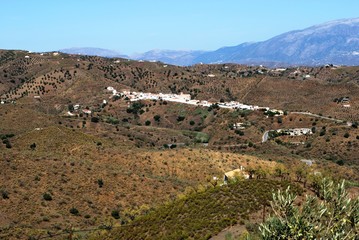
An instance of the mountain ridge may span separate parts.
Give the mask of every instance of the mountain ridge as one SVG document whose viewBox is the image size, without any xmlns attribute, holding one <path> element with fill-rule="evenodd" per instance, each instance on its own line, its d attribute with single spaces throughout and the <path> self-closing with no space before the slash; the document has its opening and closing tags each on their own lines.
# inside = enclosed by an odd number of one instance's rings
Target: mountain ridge
<svg viewBox="0 0 359 240">
<path fill-rule="evenodd" d="M 128 56 L 112 50 L 93 48 L 73 48 L 60 50 L 61 52 L 73 54 L 79 53 L 85 55 L 95 55 L 105 57 L 119 57 L 137 60 L 158 61 L 174 65 L 185 66 L 201 63 L 213 64 L 220 63 L 233 63 L 275 66 L 296 65 L 305 65 L 314 66 L 328 64 L 347 65 L 351 66 L 355 65 L 359 65 L 359 18 L 335 20 L 311 26 L 305 29 L 289 31 L 260 42 L 245 42 L 235 46 L 222 47 L 213 51 L 187 50 L 151 50 L 144 53 Z"/>
</svg>

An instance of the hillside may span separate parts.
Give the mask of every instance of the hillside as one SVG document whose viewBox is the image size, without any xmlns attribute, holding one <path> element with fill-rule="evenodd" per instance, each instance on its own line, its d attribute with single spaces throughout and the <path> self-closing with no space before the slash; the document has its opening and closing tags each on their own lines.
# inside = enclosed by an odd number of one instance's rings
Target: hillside
<svg viewBox="0 0 359 240">
<path fill-rule="evenodd" d="M 223 229 L 236 224 L 244 225 L 249 220 L 249 216 L 262 209 L 271 199 L 271 192 L 275 189 L 284 189 L 289 185 L 288 182 L 284 182 L 264 180 L 254 180 L 247 183 L 243 182 L 234 183 L 229 185 L 207 189 L 203 189 L 198 192 L 194 192 L 159 208 L 151 211 L 147 214 L 138 218 L 125 228 L 119 229 L 114 231 L 105 238 L 110 239 L 123 238 L 148 239 L 208 239 L 216 234 Z M 297 193 L 302 194 L 302 189 L 295 185 L 291 185 L 292 189 Z M 160 224 L 162 229 L 157 229 Z"/>
<path fill-rule="evenodd" d="M 358 67 L 339 67 L 331 65 L 310 68 L 306 67 L 279 69 L 232 64 L 208 65 L 204 64 L 187 67 L 182 67 L 155 62 L 135 61 L 119 58 L 106 58 L 58 53 L 31 53 L 24 51 L 10 51 L 0 50 L 0 138 L 0 166 L 4 173 L 0 175 L 0 238 L 11 239 L 26 239 L 31 236 L 65 232 L 69 229 L 86 229 L 97 228 L 112 221 L 122 226 L 114 211 L 129 219 L 140 216 L 149 209 L 160 208 L 164 202 L 174 200 L 189 189 L 212 185 L 214 177 L 221 183 L 225 172 L 243 167 L 265 182 L 276 185 L 272 180 L 288 179 L 296 182 L 298 171 L 302 173 L 300 183 L 306 182 L 314 172 L 339 179 L 344 178 L 354 182 L 359 180 L 358 154 L 359 132 L 357 126 L 359 111 Z M 175 100 L 182 93 L 188 94 L 195 104 L 162 99 L 134 99 L 135 93 L 170 94 Z M 310 129 L 313 134 L 286 135 L 274 134 L 276 129 Z M 244 109 L 225 107 L 232 101 L 265 108 Z M 228 224 L 227 220 L 223 220 L 225 224 L 208 228 L 204 234 L 215 234 Z M 211 193 L 215 199 L 224 188 Z M 312 165 L 306 168 L 303 159 L 311 161 Z M 262 141 L 267 132 L 269 139 Z M 253 208 L 253 213 L 258 210 L 256 204 Z M 259 180 L 252 183 L 261 185 Z"/>
</svg>

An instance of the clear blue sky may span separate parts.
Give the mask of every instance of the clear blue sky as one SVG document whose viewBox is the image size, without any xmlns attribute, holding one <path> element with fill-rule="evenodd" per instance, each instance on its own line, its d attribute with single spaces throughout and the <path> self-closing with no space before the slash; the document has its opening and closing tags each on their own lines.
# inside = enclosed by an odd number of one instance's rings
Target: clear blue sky
<svg viewBox="0 0 359 240">
<path fill-rule="evenodd" d="M 0 27 L 1 31 L 0 44 L 0 49 L 20 49 L 36 51 L 49 51 L 72 47 L 97 47 L 117 50 L 123 53 L 128 54 L 147 51 L 153 49 L 194 50 L 214 50 L 223 46 L 237 45 L 244 42 L 262 41 L 287 31 L 305 28 L 317 24 L 336 19 L 359 17 L 359 0 L 243 0 L 106 0 L 2 0 L 0 7 Z"/>
</svg>

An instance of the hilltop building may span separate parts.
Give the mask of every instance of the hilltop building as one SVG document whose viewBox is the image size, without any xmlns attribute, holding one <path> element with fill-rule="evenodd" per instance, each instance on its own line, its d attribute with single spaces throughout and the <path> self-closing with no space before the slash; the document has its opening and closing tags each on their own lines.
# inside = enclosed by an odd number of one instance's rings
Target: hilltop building
<svg viewBox="0 0 359 240">
<path fill-rule="evenodd" d="M 224 179 L 223 180 L 225 184 L 230 180 L 237 179 L 235 178 L 249 179 L 249 174 L 246 173 L 244 168 L 242 165 L 240 168 L 236 169 L 230 171 L 225 173 L 224 175 Z"/>
</svg>

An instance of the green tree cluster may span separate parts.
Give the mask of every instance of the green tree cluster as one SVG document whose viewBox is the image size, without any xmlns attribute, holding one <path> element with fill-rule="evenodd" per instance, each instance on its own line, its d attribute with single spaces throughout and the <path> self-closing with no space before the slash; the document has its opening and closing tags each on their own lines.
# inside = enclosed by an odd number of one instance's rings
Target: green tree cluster
<svg viewBox="0 0 359 240">
<path fill-rule="evenodd" d="M 312 196 L 306 196 L 306 199 L 301 208 L 294 205 L 296 197 L 295 194 L 291 193 L 288 188 L 285 192 L 279 191 L 273 195 L 273 200 L 270 204 L 275 215 L 268 219 L 259 227 L 261 239 L 339 239 L 356 239 L 359 234 L 359 198 L 351 199 L 345 189 L 345 183 L 336 184 L 332 181 L 324 178 L 319 184 L 319 198 Z"/>
</svg>

